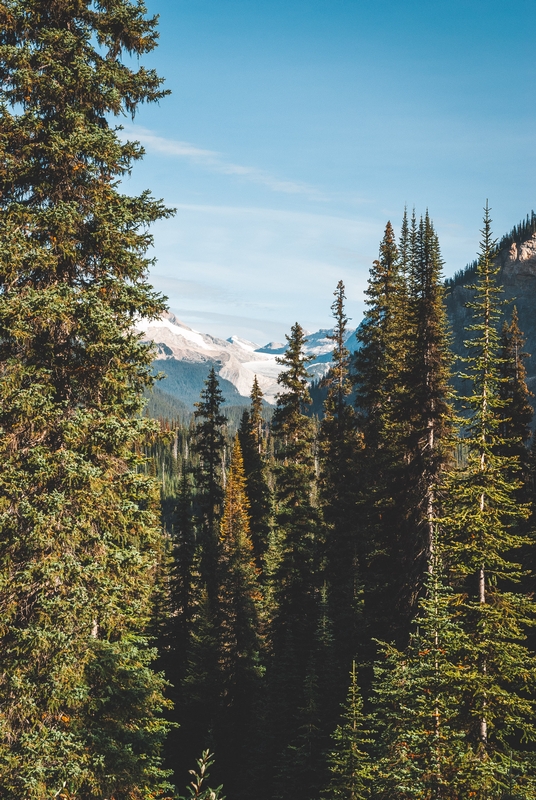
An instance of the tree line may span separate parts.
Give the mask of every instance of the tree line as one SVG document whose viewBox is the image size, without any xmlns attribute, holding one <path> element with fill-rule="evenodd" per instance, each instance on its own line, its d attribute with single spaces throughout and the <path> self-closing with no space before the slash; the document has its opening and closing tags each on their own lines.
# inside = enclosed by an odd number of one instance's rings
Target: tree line
<svg viewBox="0 0 536 800">
<path fill-rule="evenodd" d="M 160 77 L 137 61 L 157 45 L 156 20 L 135 0 L 4 0 L 0 2 L 0 692 L 0 796 L 17 800 L 147 800 L 175 796 L 182 785 L 191 798 L 353 798 L 534 797 L 533 456 L 528 448 L 531 416 L 524 370 L 523 338 L 515 314 L 504 323 L 489 213 L 485 216 L 464 365 L 468 395 L 455 403 L 438 240 L 430 217 L 405 216 L 398 239 L 389 223 L 371 271 L 356 357 L 346 351 L 345 288 L 340 282 L 334 294 L 333 364 L 325 379 L 323 418 L 311 414 L 304 330 L 294 324 L 281 360 L 280 391 L 272 421 L 266 424 L 257 382 L 235 438 L 229 437 L 217 375 L 210 372 L 192 423 L 165 430 L 143 415 L 143 392 L 152 385 L 152 351 L 135 332 L 136 320 L 159 318 L 166 302 L 148 283 L 150 223 L 173 213 L 147 192 L 133 198 L 120 185 L 144 151 L 121 136 L 114 120 L 166 95 Z"/>
<path fill-rule="evenodd" d="M 262 420 L 262 396 L 257 380 L 234 442 L 226 433 L 223 399 L 212 368 L 189 428 L 181 427 L 182 449 L 175 454 L 174 468 L 181 481 L 175 510 L 172 503 L 166 520 L 171 539 L 169 604 L 161 620 L 160 661 L 173 686 L 174 718 L 181 725 L 168 742 L 168 763 L 180 775 L 204 746 L 216 753 L 216 774 L 231 798 L 435 798 L 533 796 L 534 685 L 532 534 L 533 461 L 529 447 L 532 411 L 525 379 L 523 340 L 515 308 L 505 319 L 489 213 L 486 207 L 463 367 L 468 396 L 455 398 L 450 381 L 455 359 L 450 350 L 439 243 L 430 217 L 404 216 L 398 242 L 389 222 L 369 278 L 366 313 L 357 333 L 359 348 L 353 356 L 346 350 L 345 286 L 340 281 L 334 294 L 333 361 L 323 383 L 327 391 L 322 419 L 311 415 L 304 330 L 294 324 L 281 363 L 280 390 L 271 423 Z"/>
</svg>

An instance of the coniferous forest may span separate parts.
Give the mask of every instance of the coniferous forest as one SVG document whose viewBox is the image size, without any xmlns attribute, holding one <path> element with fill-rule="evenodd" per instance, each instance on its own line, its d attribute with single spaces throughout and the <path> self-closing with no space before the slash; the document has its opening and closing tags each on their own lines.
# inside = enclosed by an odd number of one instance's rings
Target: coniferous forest
<svg viewBox="0 0 536 800">
<path fill-rule="evenodd" d="M 187 797 L 199 800 L 442 800 L 536 798 L 535 449 L 530 447 L 532 412 L 526 381 L 524 339 L 515 307 L 503 303 L 489 208 L 486 203 L 477 262 L 470 267 L 472 297 L 463 356 L 452 353 L 439 242 L 431 216 L 405 213 L 398 233 L 388 221 L 369 279 L 356 354 L 345 348 L 348 325 L 343 281 L 333 289 L 332 366 L 322 382 L 323 408 L 313 413 L 305 331 L 296 322 L 281 356 L 278 402 L 270 418 L 257 380 L 238 425 L 229 423 L 217 374 L 211 369 L 191 420 L 151 420 L 144 412 L 144 394 L 152 385 L 152 351 L 132 328 L 137 318 L 159 318 L 166 303 L 148 284 L 150 223 L 173 213 L 147 192 L 135 198 L 121 192 L 121 182 L 144 152 L 139 145 L 121 139 L 118 118 L 166 95 L 160 77 L 136 61 L 157 45 L 156 23 L 136 0 L 4 0 L 0 5 L 1 138 L 0 302 L 0 797 L 15 800 L 142 800 Z"/>
</svg>

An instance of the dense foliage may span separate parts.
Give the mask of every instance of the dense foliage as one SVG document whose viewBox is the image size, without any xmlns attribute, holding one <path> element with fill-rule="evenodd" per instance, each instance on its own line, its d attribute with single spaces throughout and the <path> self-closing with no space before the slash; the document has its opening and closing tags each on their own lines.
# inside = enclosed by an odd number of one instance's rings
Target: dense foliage
<svg viewBox="0 0 536 800">
<path fill-rule="evenodd" d="M 534 562 L 530 500 L 534 495 L 534 455 L 528 450 L 532 412 L 525 380 L 523 338 L 516 311 L 505 320 L 488 210 L 476 269 L 463 370 L 469 391 L 467 398 L 455 398 L 438 239 L 430 217 L 405 216 L 398 242 L 389 224 L 371 272 L 365 317 L 357 333 L 360 348 L 353 357 L 346 349 L 345 287 L 340 281 L 334 293 L 333 361 L 321 385 L 324 398 L 322 419 L 312 413 L 302 328 L 294 324 L 281 363 L 281 389 L 272 422 L 262 421 L 262 398 L 257 380 L 239 430 L 248 513 L 239 525 L 250 537 L 239 572 L 225 590 L 226 603 L 236 604 L 238 591 L 248 647 L 243 653 L 241 726 L 232 733 L 233 697 L 223 678 L 235 645 L 220 646 L 221 629 L 216 606 L 207 614 L 210 587 L 192 567 L 201 629 L 192 621 L 189 634 L 196 649 L 195 681 L 187 668 L 180 682 L 182 707 L 175 713 L 191 746 L 170 755 L 169 763 L 181 784 L 195 752 L 214 746 L 216 778 L 237 798 L 353 798 L 446 798 L 535 797 L 533 712 L 536 666 L 531 628 L 534 620 L 532 566 Z M 218 465 L 221 496 L 235 492 L 238 446 L 216 414 L 212 423 L 221 434 Z M 205 443 L 211 435 L 198 411 L 194 429 L 175 428 L 183 446 L 174 463 L 176 475 L 196 474 L 196 445 L 202 425 Z M 195 486 L 190 522 L 180 530 L 197 529 L 195 565 L 203 560 L 203 525 L 195 506 L 204 507 L 203 477 Z M 229 564 L 223 537 L 216 558 L 223 576 Z M 221 708 L 227 716 L 225 741 L 218 745 Z M 224 502 L 216 516 L 227 530 L 229 516 Z M 204 393 L 217 392 L 214 374 L 209 375 Z M 200 726 L 200 706 L 210 710 Z M 177 515 L 185 508 L 178 494 Z M 179 555 L 175 570 L 185 569 Z"/>
<path fill-rule="evenodd" d="M 147 284 L 149 224 L 169 213 L 147 193 L 135 198 L 120 194 L 118 183 L 142 152 L 137 144 L 122 142 L 111 121 L 116 115 L 134 114 L 139 103 L 156 101 L 165 94 L 155 72 L 125 65 L 123 55 L 141 56 L 156 46 L 155 20 L 145 18 L 143 4 L 124 0 L 94 3 L 83 0 L 6 0 L 0 3 L 0 394 L 0 633 L 0 795 L 35 800 L 66 794 L 76 797 L 148 798 L 166 784 L 158 754 L 167 728 L 161 716 L 164 680 L 150 669 L 155 655 L 145 635 L 152 608 L 153 585 L 164 547 L 159 518 L 157 483 L 142 469 L 142 451 L 153 426 L 140 416 L 142 391 L 151 384 L 151 353 L 132 329 L 136 317 L 156 317 L 164 310 L 163 300 Z"/>
<path fill-rule="evenodd" d="M 130 61 L 155 47 L 155 23 L 135 0 L 5 0 L 0 3 L 0 458 L 0 796 L 17 800 L 147 800 L 178 795 L 171 782 L 198 800 L 222 798 L 222 784 L 230 800 L 366 800 L 536 798 L 534 542 L 536 447 L 530 448 L 532 413 L 526 381 L 524 342 L 516 310 L 505 319 L 489 210 L 486 206 L 479 258 L 459 280 L 473 280 L 463 371 L 468 396 L 455 399 L 440 247 L 431 218 L 404 215 L 399 238 L 389 222 L 372 266 L 356 355 L 350 355 L 343 281 L 334 291 L 331 367 L 318 385 L 309 381 L 305 331 L 296 322 L 280 359 L 279 394 L 271 421 L 255 379 L 249 409 L 227 411 L 216 372 L 211 370 L 191 421 L 185 413 L 158 426 L 143 414 L 143 396 L 151 386 L 152 353 L 135 332 L 135 320 L 160 316 L 165 304 L 147 283 L 148 224 L 170 213 L 149 195 L 122 196 L 117 185 L 142 153 L 138 145 L 122 141 L 110 120 L 164 96 L 158 76 Z M 507 239 L 516 241 L 535 232 L 534 214 Z M 153 408 L 174 410 L 164 394 L 153 396 Z M 220 788 L 207 787 L 209 768 Z"/>
</svg>

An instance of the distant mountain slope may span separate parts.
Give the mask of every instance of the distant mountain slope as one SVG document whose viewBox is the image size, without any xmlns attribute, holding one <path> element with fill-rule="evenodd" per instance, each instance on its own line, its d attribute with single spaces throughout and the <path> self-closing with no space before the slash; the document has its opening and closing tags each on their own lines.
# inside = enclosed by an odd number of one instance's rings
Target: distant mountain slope
<svg viewBox="0 0 536 800">
<path fill-rule="evenodd" d="M 267 402 L 273 404 L 279 388 L 277 378 L 281 369 L 276 360 L 276 356 L 284 352 L 286 346 L 280 343 L 271 343 L 263 347 L 235 336 L 225 340 L 195 331 L 184 324 L 172 314 L 168 313 L 160 319 L 142 324 L 137 327 L 143 332 L 145 340 L 154 342 L 157 353 L 153 370 L 166 375 L 158 384 L 158 389 L 167 395 L 177 398 L 191 410 L 199 397 L 209 370 L 213 365 L 218 375 L 224 396 L 228 404 L 238 405 L 247 403 L 255 375 L 256 375 Z M 305 350 L 315 358 L 308 368 L 312 378 L 320 378 L 329 367 L 333 346 L 328 329 L 309 334 Z M 357 346 L 355 331 L 348 331 L 348 347 L 354 351 Z"/>
<path fill-rule="evenodd" d="M 501 266 L 497 282 L 504 287 L 505 297 L 509 302 L 505 307 L 505 317 L 510 320 L 514 304 L 518 309 L 520 326 L 526 339 L 526 351 L 533 356 L 526 360 L 529 388 L 536 395 L 536 218 L 533 213 L 527 220 L 502 239 L 496 262 Z M 471 264 L 447 283 L 447 308 L 453 334 L 453 347 L 456 354 L 463 355 L 466 349 L 463 344 L 468 335 L 465 329 L 470 322 L 471 312 L 465 305 L 472 299 L 473 291 L 467 287 L 475 281 L 475 264 Z"/>
<path fill-rule="evenodd" d="M 175 402 L 177 413 L 187 413 L 198 400 L 209 370 L 213 365 L 218 373 L 225 400 L 230 407 L 247 405 L 253 379 L 257 375 L 267 403 L 274 404 L 279 387 L 277 380 L 280 368 L 275 359 L 285 351 L 287 345 L 273 341 L 264 346 L 233 336 L 225 340 L 190 329 L 170 312 L 161 319 L 143 324 L 144 339 L 155 342 L 157 354 L 153 369 L 166 375 L 159 383 L 150 404 L 152 415 L 163 412 L 165 406 L 171 414 Z M 526 351 L 534 356 L 527 360 L 528 384 L 536 396 L 536 216 L 533 211 L 527 218 L 502 238 L 497 257 L 500 266 L 499 281 L 504 287 L 506 297 L 510 302 L 505 309 L 506 317 L 510 318 L 514 302 L 518 309 L 521 327 L 527 340 Z M 447 309 L 452 329 L 454 353 L 464 355 L 465 326 L 470 323 L 470 310 L 465 306 L 474 293 L 468 287 L 474 280 L 476 261 L 447 281 Z M 308 335 L 306 351 L 315 357 L 309 369 L 312 378 L 318 380 L 329 368 L 333 345 L 329 338 L 330 330 L 324 329 Z M 348 331 L 346 345 L 351 353 L 358 349 L 355 329 Z M 320 404 L 323 395 L 319 388 L 314 386 L 315 396 Z M 463 390 L 462 381 L 456 380 L 457 388 Z M 460 369 L 459 362 L 454 369 Z"/>
</svg>

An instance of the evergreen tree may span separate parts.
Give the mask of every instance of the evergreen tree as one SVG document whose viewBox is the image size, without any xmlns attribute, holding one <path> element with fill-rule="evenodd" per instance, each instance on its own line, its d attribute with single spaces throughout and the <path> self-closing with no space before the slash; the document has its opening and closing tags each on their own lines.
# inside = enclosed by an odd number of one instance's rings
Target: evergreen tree
<svg viewBox="0 0 536 800">
<path fill-rule="evenodd" d="M 411 324 L 410 299 L 411 284 L 417 244 L 417 227 L 415 209 L 413 211 L 410 223 L 408 219 L 407 208 L 405 208 L 402 221 L 399 239 L 398 250 L 400 276 L 401 284 L 403 288 L 400 298 L 404 304 L 399 308 L 400 333 L 405 334 L 409 342 Z"/>
<path fill-rule="evenodd" d="M 528 355 L 524 350 L 524 338 L 519 326 L 517 309 L 514 305 L 511 323 L 504 321 L 500 341 L 500 372 L 499 395 L 503 405 L 500 413 L 502 420 L 499 430 L 500 437 L 507 441 L 507 448 L 502 448 L 503 455 L 518 455 L 525 478 L 528 467 L 529 455 L 527 444 L 531 436 L 530 426 L 533 416 L 533 409 L 529 401 L 530 394 L 526 382 L 526 369 L 524 363 Z"/>
<path fill-rule="evenodd" d="M 278 767 L 274 798 L 288 798 L 295 800 L 308 800 L 312 797 L 318 797 L 320 789 L 327 783 L 327 770 L 326 755 L 329 745 L 329 733 L 334 727 L 337 715 L 333 708 L 333 685 L 338 672 L 333 644 L 333 632 L 328 610 L 327 593 L 324 587 L 321 593 L 317 626 L 310 650 L 308 664 L 303 684 L 301 703 L 295 714 L 295 736 L 289 743 Z"/>
<path fill-rule="evenodd" d="M 442 275 L 442 263 L 438 239 L 427 212 L 417 230 L 412 249 L 410 278 L 409 328 L 413 333 L 409 346 L 405 378 L 406 390 L 402 411 L 403 421 L 409 424 L 406 477 L 407 535 L 404 570 L 406 583 L 406 604 L 410 610 L 414 608 L 432 559 L 434 519 L 439 516 L 438 497 L 443 476 L 452 451 L 453 425 L 453 411 L 449 401 L 450 390 L 449 386 L 451 357 L 449 347 Z"/>
<path fill-rule="evenodd" d="M 464 655 L 467 651 L 467 641 L 454 612 L 452 594 L 445 585 L 436 542 L 432 568 L 427 580 L 427 596 L 421 602 L 408 647 L 402 652 L 390 645 L 383 645 L 383 659 L 376 664 L 376 680 L 373 695 L 378 742 L 376 747 L 378 756 L 373 771 L 374 797 L 407 800 L 414 798 L 421 800 L 457 800 L 471 795 L 471 785 L 464 781 L 467 751 L 463 728 L 460 724 L 460 707 L 463 702 L 465 681 Z"/>
<path fill-rule="evenodd" d="M 169 213 L 146 192 L 137 198 L 120 194 L 118 184 L 143 152 L 137 143 L 120 141 L 112 117 L 136 112 L 139 103 L 159 100 L 164 95 L 159 77 L 130 59 L 153 50 L 156 40 L 155 19 L 147 19 L 143 3 L 120 0 L 108 3 L 6 0 L 0 3 L 0 116 L 2 130 L 0 192 L 0 495 L 0 612 L 2 639 L 0 654 L 0 795 L 18 800 L 41 800 L 62 791 L 76 797 L 148 797 L 164 785 L 158 756 L 166 726 L 160 719 L 163 682 L 149 667 L 153 655 L 144 636 L 150 610 L 154 576 L 163 546 L 157 509 L 158 493 L 154 481 L 143 473 L 141 451 L 152 424 L 140 416 L 142 391 L 151 384 L 151 352 L 132 329 L 137 318 L 158 318 L 165 306 L 147 283 L 149 224 Z"/>
<path fill-rule="evenodd" d="M 194 436 L 193 449 L 199 459 L 199 465 L 196 470 L 197 498 L 199 522 L 201 536 L 202 568 L 203 581 L 207 586 L 210 600 L 215 602 L 217 587 L 217 566 L 219 555 L 219 522 L 222 514 L 223 494 L 223 477 L 225 442 L 223 430 L 227 420 L 220 410 L 224 401 L 214 367 L 212 367 L 205 382 L 205 387 L 202 391 L 200 401 L 195 404 L 194 417 L 196 421 Z"/>
<path fill-rule="evenodd" d="M 529 779 L 531 769 L 523 752 L 524 742 L 535 740 L 533 691 L 536 662 L 526 647 L 526 624 L 534 624 L 533 600 L 511 590 L 520 579 L 520 565 L 514 560 L 515 552 L 529 540 L 517 532 L 519 520 L 525 519 L 529 510 L 515 498 L 520 485 L 514 474 L 519 467 L 518 457 L 500 454 L 504 441 L 499 434 L 503 402 L 500 397 L 499 323 L 501 311 L 501 289 L 495 281 L 499 266 L 494 262 L 495 244 L 492 238 L 489 211 L 486 206 L 474 298 L 468 306 L 472 309 L 471 338 L 467 341 L 466 372 L 472 383 L 472 393 L 466 400 L 470 414 L 464 443 L 468 457 L 451 479 L 447 525 L 448 536 L 448 563 L 454 577 L 458 577 L 459 611 L 469 644 L 465 659 L 466 668 L 463 724 L 469 750 L 469 781 L 476 797 L 491 797 L 503 787 L 508 764 L 512 764 L 521 780 Z"/>
<path fill-rule="evenodd" d="M 236 436 L 225 489 L 224 508 L 220 529 L 221 551 L 219 566 L 219 588 L 216 618 L 216 634 L 218 642 L 219 664 L 220 707 L 215 729 L 215 746 L 228 789 L 235 798 L 251 796 L 251 754 L 256 741 L 256 724 L 262 668 L 260 659 L 261 641 L 259 626 L 261 598 L 249 526 L 249 507 L 240 442 Z"/>
<path fill-rule="evenodd" d="M 310 360 L 303 351 L 306 338 L 301 326 L 296 323 L 287 339 L 289 348 L 278 360 L 283 369 L 278 378 L 283 390 L 278 396 L 273 421 L 275 468 L 275 494 L 279 552 L 273 578 L 273 591 L 276 606 L 271 625 L 272 662 L 270 666 L 270 719 L 268 731 L 271 738 L 272 756 L 277 761 L 296 737 L 300 722 L 299 710 L 305 706 L 305 684 L 318 616 L 319 566 L 318 560 L 320 527 L 315 500 L 315 468 L 313 446 L 314 430 L 313 421 L 304 413 L 310 400 L 307 384 L 307 364 Z M 279 771 L 272 765 L 270 773 Z"/>
<path fill-rule="evenodd" d="M 329 753 L 328 760 L 330 775 L 329 784 L 323 795 L 326 799 L 357 800 L 367 800 L 371 797 L 372 775 L 372 761 L 370 754 L 372 741 L 371 734 L 363 708 L 363 703 L 358 685 L 356 663 L 354 659 L 350 675 L 350 684 L 345 702 L 342 706 L 342 712 L 340 722 L 332 735 L 334 749 Z"/>
<path fill-rule="evenodd" d="M 277 397 L 277 405 L 273 420 L 273 433 L 275 438 L 277 523 L 285 536 L 279 568 L 275 581 L 278 591 L 278 608 L 274 634 L 276 640 L 284 628 L 290 627 L 302 645 L 306 647 L 310 631 L 314 632 L 316 624 L 314 609 L 316 605 L 315 590 L 318 519 L 317 509 L 313 503 L 315 484 L 315 470 L 313 446 L 314 430 L 312 420 L 304 413 L 310 400 L 307 384 L 308 375 L 306 365 L 312 358 L 304 354 L 303 349 L 306 339 L 302 328 L 296 322 L 288 339 L 288 349 L 277 361 L 284 368 L 277 381 L 285 388 Z"/>
<path fill-rule="evenodd" d="M 362 529 L 360 540 L 365 616 L 370 633 L 380 639 L 391 640 L 394 636 L 405 640 L 408 621 L 408 612 L 404 598 L 405 586 L 400 564 L 405 558 L 406 507 L 407 425 L 402 419 L 401 408 L 405 395 L 404 377 L 407 360 L 407 343 L 409 332 L 403 327 L 408 303 L 406 286 L 401 272 L 399 255 L 392 226 L 388 222 L 380 248 L 380 255 L 371 268 L 366 300 L 367 308 L 357 334 L 360 347 L 354 358 L 354 381 L 360 431 L 364 439 L 359 461 Z"/>
<path fill-rule="evenodd" d="M 271 508 L 271 494 L 266 475 L 265 451 L 266 447 L 263 430 L 262 406 L 263 394 L 255 375 L 251 393 L 251 405 L 249 410 L 244 411 L 238 433 L 243 456 L 247 487 L 247 494 L 250 506 L 250 528 L 256 563 L 260 571 L 264 570 L 264 558 L 269 545 Z"/>
<path fill-rule="evenodd" d="M 191 665 L 191 639 L 195 626 L 201 594 L 201 584 L 199 570 L 199 554 L 193 517 L 193 500 L 189 474 L 184 464 L 175 511 L 172 538 L 172 564 L 170 586 L 169 613 L 159 642 L 160 658 L 165 673 L 171 684 L 169 693 L 173 703 L 173 710 L 169 716 L 176 727 L 170 733 L 166 742 L 166 762 L 176 773 L 179 780 L 188 760 L 184 765 L 184 756 L 191 755 L 192 731 L 187 729 L 189 723 L 187 708 L 191 699 L 184 696 L 184 682 Z"/>
<path fill-rule="evenodd" d="M 193 585 L 197 548 L 196 535 L 193 517 L 193 500 L 189 473 L 183 468 L 176 508 L 173 538 L 173 555 L 174 559 L 172 590 L 172 621 L 174 629 L 173 637 L 178 659 L 182 659 L 185 651 L 195 600 L 195 589 Z"/>
<path fill-rule="evenodd" d="M 324 382 L 328 389 L 324 407 L 324 415 L 320 429 L 320 491 L 323 515 L 326 526 L 325 573 L 328 589 L 330 616 L 333 622 L 335 645 L 340 673 L 338 683 L 346 685 L 347 670 L 359 645 L 361 601 L 361 588 L 358 567 L 358 496 L 357 455 L 361 447 L 355 411 L 349 399 L 352 388 L 349 372 L 351 355 L 345 345 L 348 321 L 344 308 L 345 292 L 343 281 L 338 282 L 332 309 L 336 324 L 331 338 L 334 344 L 333 364 Z"/>
</svg>

